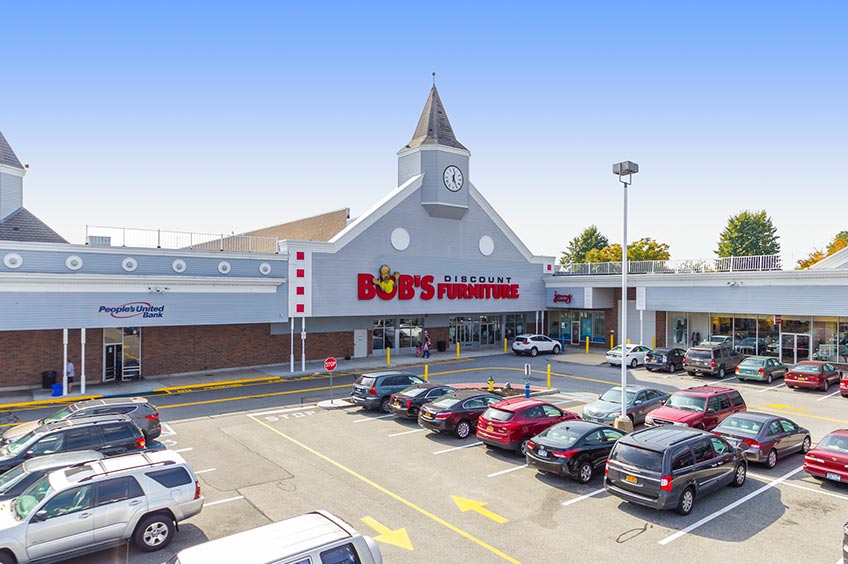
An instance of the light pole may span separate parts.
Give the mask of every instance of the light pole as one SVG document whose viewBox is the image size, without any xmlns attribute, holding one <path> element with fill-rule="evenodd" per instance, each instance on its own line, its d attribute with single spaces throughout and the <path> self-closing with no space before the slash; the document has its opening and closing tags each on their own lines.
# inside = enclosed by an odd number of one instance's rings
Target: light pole
<svg viewBox="0 0 848 564">
<path fill-rule="evenodd" d="M 627 342 L 627 276 L 628 266 L 627 253 L 628 249 L 627 242 L 627 188 L 632 182 L 632 174 L 639 172 L 639 165 L 629 160 L 613 164 L 613 173 L 619 177 L 619 181 L 623 184 L 623 220 L 622 253 L 621 265 L 622 275 L 621 320 L 621 328 L 619 338 L 621 349 L 621 411 L 615 422 L 615 427 L 626 432 L 633 432 L 633 423 L 627 416 L 626 408 L 627 368 L 626 360 Z"/>
</svg>

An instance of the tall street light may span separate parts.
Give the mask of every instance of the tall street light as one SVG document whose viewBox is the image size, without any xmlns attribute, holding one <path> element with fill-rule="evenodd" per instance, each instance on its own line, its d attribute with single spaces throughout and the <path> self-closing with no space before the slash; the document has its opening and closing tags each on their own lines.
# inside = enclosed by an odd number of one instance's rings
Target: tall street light
<svg viewBox="0 0 848 564">
<path fill-rule="evenodd" d="M 621 269 L 622 273 L 621 326 L 619 341 L 622 349 L 621 356 L 621 411 L 615 422 L 615 427 L 626 432 L 633 432 L 633 423 L 627 416 L 627 403 L 626 399 L 627 379 L 626 371 L 627 367 L 626 359 L 627 343 L 627 276 L 628 272 L 627 215 L 627 188 L 632 182 L 632 174 L 640 172 L 637 164 L 629 160 L 613 164 L 613 173 L 619 177 L 619 181 L 623 184 L 623 232 Z"/>
</svg>

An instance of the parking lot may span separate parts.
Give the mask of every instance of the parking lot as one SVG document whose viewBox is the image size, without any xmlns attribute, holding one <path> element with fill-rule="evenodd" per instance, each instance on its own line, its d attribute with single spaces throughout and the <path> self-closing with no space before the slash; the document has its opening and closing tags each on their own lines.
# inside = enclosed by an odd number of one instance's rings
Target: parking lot
<svg viewBox="0 0 848 564">
<path fill-rule="evenodd" d="M 316 509 L 328 509 L 379 541 L 386 562 L 490 562 L 559 563 L 573 559 L 602 561 L 626 555 L 629 562 L 723 562 L 730 558 L 751 562 L 832 564 L 839 561 L 843 525 L 848 518 L 848 488 L 815 480 L 801 470 L 802 456 L 793 454 L 771 470 L 752 464 L 747 482 L 741 489 L 729 488 L 699 500 L 689 517 L 631 505 L 606 494 L 599 476 L 586 485 L 534 472 L 516 454 L 483 446 L 473 436 L 464 440 L 424 431 L 417 423 L 357 408 L 326 410 L 294 403 L 278 407 L 170 421 L 162 439 L 187 459 L 199 475 L 206 501 L 203 513 L 183 524 L 171 547 L 151 556 L 134 550 L 105 552 L 72 562 L 163 562 L 179 548 Z M 848 426 L 842 416 L 846 401 L 837 394 L 788 390 L 781 384 L 740 383 L 732 378 L 723 383 L 740 390 L 750 410 L 783 414 L 810 430 L 814 443 L 830 430 Z M 559 392 L 543 398 L 575 412 L 619 379 L 617 368 L 554 361 L 552 380 Z M 446 365 L 429 369 L 432 382 L 483 381 L 490 375 L 520 383 L 523 360 L 506 355 L 486 358 L 472 366 Z M 716 383 L 718 379 L 652 373 L 639 369 L 630 372 L 633 381 L 671 390 L 706 383 Z M 534 360 L 534 379 L 538 381 L 548 359 Z"/>
</svg>

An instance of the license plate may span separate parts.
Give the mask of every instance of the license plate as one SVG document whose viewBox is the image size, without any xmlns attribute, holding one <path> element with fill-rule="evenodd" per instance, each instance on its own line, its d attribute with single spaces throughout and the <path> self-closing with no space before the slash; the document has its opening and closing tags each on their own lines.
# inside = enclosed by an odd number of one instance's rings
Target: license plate
<svg viewBox="0 0 848 564">
<path fill-rule="evenodd" d="M 800 376 L 796 378 L 799 381 L 805 381 L 806 379 L 806 377 L 800 377 Z"/>
<path fill-rule="evenodd" d="M 538 454 L 541 456 L 547 456 L 547 450 L 543 448 L 541 448 L 538 450 Z"/>
<path fill-rule="evenodd" d="M 634 476 L 628 475 L 625 476 L 625 481 L 636 484 L 637 482 L 638 484 L 638 478 Z"/>
<path fill-rule="evenodd" d="M 493 431 L 493 426 L 489 425 L 488 427 L 487 425 L 487 431 Z"/>
<path fill-rule="evenodd" d="M 395 399 L 394 404 L 396 407 L 400 407 L 400 401 Z"/>
<path fill-rule="evenodd" d="M 839 474 L 832 473 L 828 472 L 826 475 L 827 479 L 837 481 L 841 481 L 841 478 Z"/>
</svg>

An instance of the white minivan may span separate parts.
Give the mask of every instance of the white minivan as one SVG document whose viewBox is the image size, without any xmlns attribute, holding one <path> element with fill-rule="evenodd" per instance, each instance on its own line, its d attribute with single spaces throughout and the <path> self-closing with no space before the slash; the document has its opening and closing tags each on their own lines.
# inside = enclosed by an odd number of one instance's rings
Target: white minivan
<svg viewBox="0 0 848 564">
<path fill-rule="evenodd" d="M 315 511 L 184 549 L 169 560 L 165 564 L 230 564 L 234 562 L 241 564 L 382 564 L 382 557 L 376 542 L 372 538 L 360 534 L 342 519 L 326 511 Z"/>
</svg>

